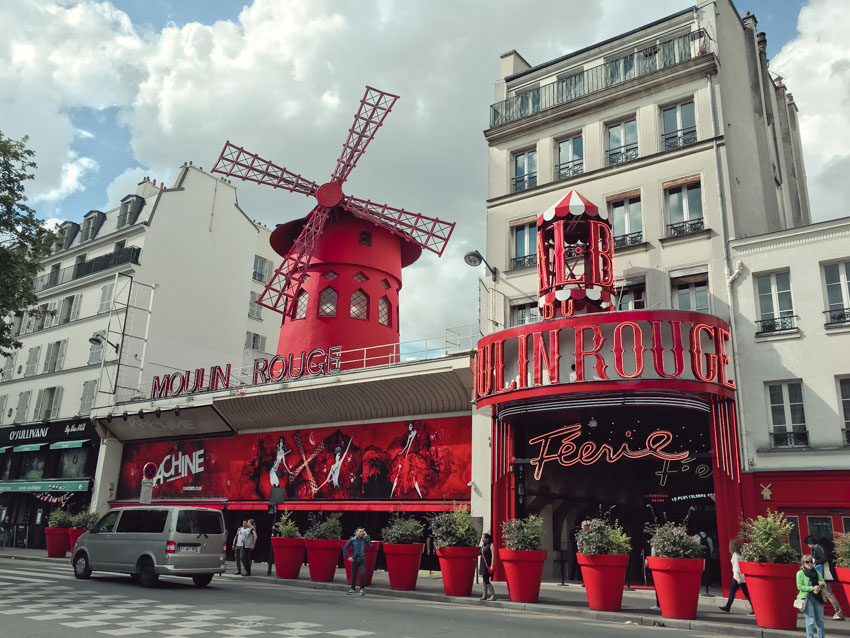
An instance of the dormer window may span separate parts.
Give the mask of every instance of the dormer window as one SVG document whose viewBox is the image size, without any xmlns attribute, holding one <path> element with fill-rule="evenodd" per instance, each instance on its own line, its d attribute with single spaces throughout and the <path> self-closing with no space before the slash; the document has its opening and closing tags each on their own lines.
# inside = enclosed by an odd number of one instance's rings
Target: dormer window
<svg viewBox="0 0 850 638">
<path fill-rule="evenodd" d="M 94 227 L 94 223 L 95 219 L 93 215 L 86 217 L 83 223 L 81 229 L 81 243 L 89 240 L 93 237 L 92 231 Z"/>
</svg>

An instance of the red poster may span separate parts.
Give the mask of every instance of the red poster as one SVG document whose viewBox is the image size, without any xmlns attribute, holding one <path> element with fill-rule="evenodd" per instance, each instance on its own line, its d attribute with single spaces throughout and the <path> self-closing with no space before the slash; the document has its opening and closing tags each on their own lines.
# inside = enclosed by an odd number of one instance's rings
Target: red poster
<svg viewBox="0 0 850 638">
<path fill-rule="evenodd" d="M 239 435 L 227 438 L 154 442 L 125 445 L 118 489 L 118 499 L 137 499 L 140 492 L 143 466 L 150 462 L 158 467 L 153 490 L 153 498 L 225 498 L 229 500 L 268 500 L 272 486 L 285 489 L 287 500 L 419 500 L 468 500 L 471 475 L 471 417 L 455 417 L 420 421 L 404 421 L 333 428 L 317 428 Z"/>
</svg>

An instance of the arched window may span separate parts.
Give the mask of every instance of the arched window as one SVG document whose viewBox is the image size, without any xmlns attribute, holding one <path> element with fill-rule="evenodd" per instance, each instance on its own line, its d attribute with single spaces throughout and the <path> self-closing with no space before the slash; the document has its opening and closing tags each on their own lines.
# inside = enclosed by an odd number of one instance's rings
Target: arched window
<svg viewBox="0 0 850 638">
<path fill-rule="evenodd" d="M 385 296 L 379 299 L 378 306 L 379 315 L 378 318 L 379 323 L 386 326 L 391 326 L 391 321 L 392 311 L 391 304 L 388 298 Z"/>
<path fill-rule="evenodd" d="M 337 310 L 337 302 L 338 296 L 337 291 L 330 287 L 327 287 L 320 292 L 318 310 L 318 317 L 335 317 Z"/>
<path fill-rule="evenodd" d="M 368 318 L 368 309 L 369 297 L 362 289 L 358 289 L 351 294 L 350 301 L 350 317 L 354 319 L 367 320 Z"/>
<path fill-rule="evenodd" d="M 296 308 L 295 310 L 294 319 L 302 319 L 306 318 L 307 307 L 309 298 L 309 293 L 305 290 L 301 290 L 297 297 Z"/>
</svg>

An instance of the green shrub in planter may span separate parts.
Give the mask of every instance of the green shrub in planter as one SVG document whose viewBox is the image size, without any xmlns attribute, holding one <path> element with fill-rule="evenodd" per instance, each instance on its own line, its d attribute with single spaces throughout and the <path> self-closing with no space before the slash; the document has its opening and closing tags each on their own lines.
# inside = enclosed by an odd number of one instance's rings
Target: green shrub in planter
<svg viewBox="0 0 850 638">
<path fill-rule="evenodd" d="M 412 544 L 422 542 L 425 528 L 424 524 L 411 517 L 403 517 L 399 512 L 393 512 L 390 517 L 389 525 L 381 530 L 382 540 L 384 542 L 394 544 Z"/>
<path fill-rule="evenodd" d="M 273 528 L 273 532 L 275 536 L 285 538 L 295 538 L 299 536 L 299 531 L 297 526 L 292 519 L 290 511 L 284 511 L 279 520 L 275 524 Z"/>
<path fill-rule="evenodd" d="M 72 516 L 68 511 L 57 509 L 51 512 L 48 519 L 48 527 L 53 528 L 70 528 L 72 525 Z"/>
<path fill-rule="evenodd" d="M 758 515 L 756 519 L 749 519 L 741 524 L 741 537 L 745 541 L 742 550 L 742 558 L 744 562 L 790 564 L 798 561 L 800 557 L 798 553 L 787 541 L 793 528 L 784 513 L 769 510 L 765 516 Z"/>
<path fill-rule="evenodd" d="M 834 549 L 836 557 L 836 566 L 844 568 L 850 568 L 850 532 L 836 534 L 834 538 Z"/>
<path fill-rule="evenodd" d="M 87 512 L 83 511 L 75 515 L 71 519 L 71 526 L 75 529 L 87 529 L 96 523 L 100 517 L 97 512 Z"/>
<path fill-rule="evenodd" d="M 475 547 L 479 541 L 479 534 L 469 511 L 462 506 L 457 506 L 452 511 L 435 514 L 429 517 L 429 521 L 435 540 L 435 544 L 438 549 L 445 547 Z"/>
<path fill-rule="evenodd" d="M 501 526 L 503 540 L 505 547 L 509 550 L 540 550 L 542 546 L 543 519 L 535 515 L 531 515 L 524 519 L 513 519 L 503 522 Z"/>
<path fill-rule="evenodd" d="M 630 539 L 616 520 L 612 522 L 607 513 L 604 517 L 590 519 L 588 529 L 579 531 L 576 535 L 577 546 L 580 553 L 586 556 L 603 555 L 619 555 L 628 554 L 631 550 Z"/>
<path fill-rule="evenodd" d="M 334 513 L 329 515 L 323 519 L 316 513 L 311 513 L 308 517 L 311 526 L 305 532 L 304 537 L 308 539 L 321 540 L 338 540 L 342 538 L 342 525 L 339 519 L 342 513 Z"/>
<path fill-rule="evenodd" d="M 650 536 L 650 544 L 653 556 L 664 558 L 679 558 L 694 559 L 703 557 L 703 549 L 699 540 L 687 532 L 687 522 L 692 510 L 689 510 L 683 521 L 679 523 L 667 520 L 663 523 L 659 523 L 653 510 L 654 522 L 646 525 L 644 532 Z"/>
</svg>

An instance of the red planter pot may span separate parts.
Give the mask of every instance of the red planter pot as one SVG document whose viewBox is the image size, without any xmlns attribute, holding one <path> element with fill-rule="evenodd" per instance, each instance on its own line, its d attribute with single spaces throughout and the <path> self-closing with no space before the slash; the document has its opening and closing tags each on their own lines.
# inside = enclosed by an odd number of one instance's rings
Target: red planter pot
<svg viewBox="0 0 850 638">
<path fill-rule="evenodd" d="M 346 542 L 342 540 L 330 540 L 304 539 L 305 545 L 307 551 L 310 580 L 316 582 L 329 582 L 333 580 L 337 566 L 341 548 Z"/>
<path fill-rule="evenodd" d="M 69 548 L 71 553 L 73 553 L 77 540 L 88 530 L 82 529 L 68 528 L 69 544 Z"/>
<path fill-rule="evenodd" d="M 850 568 L 835 567 L 834 572 L 835 580 L 835 586 L 833 586 L 833 593 L 835 593 L 844 612 L 848 609 L 845 605 L 845 601 L 850 600 L 850 573 Z M 842 593 L 844 594 L 843 598 L 839 595 Z"/>
<path fill-rule="evenodd" d="M 475 570 L 478 556 L 480 551 L 478 547 L 446 547 L 435 550 L 439 560 L 445 594 L 449 596 L 456 596 L 461 597 L 470 595 L 472 591 Z"/>
<path fill-rule="evenodd" d="M 290 538 L 272 537 L 271 540 L 274 556 L 274 561 L 277 579 L 297 579 L 299 576 L 304 554 L 305 540 L 302 538 Z"/>
<path fill-rule="evenodd" d="M 383 547 L 391 589 L 395 590 L 410 591 L 415 589 L 423 551 L 424 543 L 402 544 L 383 543 Z"/>
<path fill-rule="evenodd" d="M 543 568 L 548 553 L 544 550 L 519 550 L 497 549 L 498 555 L 504 567 L 510 601 L 516 602 L 534 603 L 538 601 Z"/>
<path fill-rule="evenodd" d="M 626 571 L 628 563 L 628 555 L 600 555 L 588 556 L 578 553 L 577 559 L 580 566 L 590 609 L 604 611 L 617 611 L 621 609 L 623 591 L 625 584 Z"/>
<path fill-rule="evenodd" d="M 662 617 L 681 619 L 692 619 L 696 617 L 700 588 L 704 566 L 704 559 L 669 558 L 655 557 L 647 557 L 647 563 L 652 573 Z"/>
<path fill-rule="evenodd" d="M 69 528 L 45 528 L 47 551 L 47 556 L 51 558 L 64 558 L 69 548 Z"/>
<path fill-rule="evenodd" d="M 378 552 L 382 544 L 381 541 L 372 541 L 371 547 L 366 546 L 365 574 L 358 574 L 358 584 L 365 587 L 371 585 L 372 578 L 377 558 Z M 351 561 L 349 561 L 347 555 L 343 555 L 346 572 L 346 581 L 351 583 Z"/>
<path fill-rule="evenodd" d="M 797 623 L 797 611 L 792 604 L 798 593 L 796 585 L 796 572 L 800 569 L 798 564 L 781 564 L 740 562 L 741 570 L 745 577 L 756 618 L 758 627 L 788 630 L 795 630 Z"/>
</svg>

